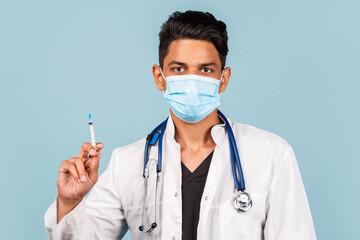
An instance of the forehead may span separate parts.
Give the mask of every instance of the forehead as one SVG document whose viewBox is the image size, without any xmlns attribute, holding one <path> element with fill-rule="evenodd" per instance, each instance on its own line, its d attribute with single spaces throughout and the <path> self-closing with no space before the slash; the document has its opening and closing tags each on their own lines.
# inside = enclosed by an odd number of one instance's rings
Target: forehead
<svg viewBox="0 0 360 240">
<path fill-rule="evenodd" d="M 215 47 L 212 43 L 203 40 L 183 39 L 178 39 L 180 40 L 175 40 L 170 43 L 166 57 L 164 59 L 164 65 L 166 66 L 169 62 L 174 61 L 184 62 L 189 65 L 197 65 L 202 63 L 211 62 L 215 62 L 218 66 L 222 65 L 217 51 Z"/>
</svg>

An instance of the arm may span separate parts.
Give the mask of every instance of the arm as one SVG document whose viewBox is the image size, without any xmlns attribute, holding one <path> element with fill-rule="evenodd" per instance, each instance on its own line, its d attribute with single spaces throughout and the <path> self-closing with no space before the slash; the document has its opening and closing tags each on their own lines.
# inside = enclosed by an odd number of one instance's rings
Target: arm
<svg viewBox="0 0 360 240">
<path fill-rule="evenodd" d="M 293 150 L 289 145 L 288 149 L 282 154 L 281 158 L 280 165 L 275 172 L 274 177 L 269 188 L 269 193 L 266 206 L 267 217 L 264 230 L 264 235 L 266 240 L 314 240 L 316 237 L 309 205 L 308 204 L 306 193 L 303 184 L 296 160 Z"/>
<path fill-rule="evenodd" d="M 44 219 L 46 228 L 50 239 L 121 239 L 125 234 L 128 228 L 124 215 L 124 212 L 118 196 L 117 180 L 118 178 L 116 174 L 117 166 L 115 158 L 115 151 L 113 151 L 108 167 L 100 177 L 87 198 L 83 198 L 79 204 L 78 204 L 57 223 L 58 199 L 51 205 L 45 214 Z"/>
</svg>

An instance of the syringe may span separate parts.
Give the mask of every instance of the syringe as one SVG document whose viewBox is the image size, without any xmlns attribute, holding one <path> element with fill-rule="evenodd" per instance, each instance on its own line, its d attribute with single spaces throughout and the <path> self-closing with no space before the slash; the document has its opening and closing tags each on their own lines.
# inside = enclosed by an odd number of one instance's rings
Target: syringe
<svg viewBox="0 0 360 240">
<path fill-rule="evenodd" d="M 96 145 L 96 143 L 94 131 L 94 127 L 92 117 L 90 111 L 89 112 L 89 126 L 90 134 L 91 142 L 92 146 L 96 149 L 94 150 L 97 150 Z"/>
</svg>

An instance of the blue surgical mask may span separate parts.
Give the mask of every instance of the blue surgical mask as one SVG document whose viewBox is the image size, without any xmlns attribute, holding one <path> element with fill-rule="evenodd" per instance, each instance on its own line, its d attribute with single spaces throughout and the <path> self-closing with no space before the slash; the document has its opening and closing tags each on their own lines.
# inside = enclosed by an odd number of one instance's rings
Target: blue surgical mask
<svg viewBox="0 0 360 240">
<path fill-rule="evenodd" d="M 164 93 L 164 99 L 176 116 L 186 122 L 193 123 L 199 122 L 217 108 L 220 104 L 219 84 L 222 79 L 222 73 L 220 80 L 212 78 L 196 75 L 178 75 L 165 77 L 161 71 L 162 76 L 166 81 L 166 85 L 167 89 Z"/>
</svg>

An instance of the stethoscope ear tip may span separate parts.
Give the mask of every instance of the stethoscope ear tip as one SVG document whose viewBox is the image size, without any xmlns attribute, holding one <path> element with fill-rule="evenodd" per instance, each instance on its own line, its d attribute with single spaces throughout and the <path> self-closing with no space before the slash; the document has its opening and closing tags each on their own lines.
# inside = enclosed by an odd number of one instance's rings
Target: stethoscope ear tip
<svg viewBox="0 0 360 240">
<path fill-rule="evenodd" d="M 147 230 L 144 229 L 143 225 L 139 226 L 139 230 L 142 232 L 146 233 L 150 233 L 152 231 L 157 227 L 157 223 L 155 222 L 153 223 L 152 223 L 150 228 Z"/>
</svg>

